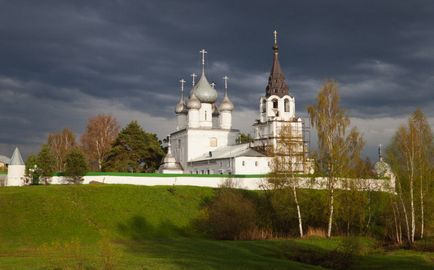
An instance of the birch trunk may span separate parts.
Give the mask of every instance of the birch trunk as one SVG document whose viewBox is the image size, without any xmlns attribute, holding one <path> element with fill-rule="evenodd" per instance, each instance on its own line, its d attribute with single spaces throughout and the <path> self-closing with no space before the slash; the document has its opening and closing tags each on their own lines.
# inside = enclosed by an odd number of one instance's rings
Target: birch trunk
<svg viewBox="0 0 434 270">
<path fill-rule="evenodd" d="M 330 210 L 328 226 L 328 230 L 327 237 L 330 238 L 331 236 L 333 220 L 334 204 L 334 190 L 333 183 L 330 189 Z"/>
<path fill-rule="evenodd" d="M 424 201 L 423 188 L 423 184 L 422 175 L 420 178 L 420 198 L 421 216 L 421 223 L 420 238 L 423 239 L 424 235 Z"/>
<path fill-rule="evenodd" d="M 299 228 L 300 237 L 303 238 L 304 235 L 303 230 L 302 220 L 301 211 L 299 203 L 296 188 L 294 184 L 293 187 L 293 192 L 294 200 L 296 204 L 298 218 Z"/>
</svg>

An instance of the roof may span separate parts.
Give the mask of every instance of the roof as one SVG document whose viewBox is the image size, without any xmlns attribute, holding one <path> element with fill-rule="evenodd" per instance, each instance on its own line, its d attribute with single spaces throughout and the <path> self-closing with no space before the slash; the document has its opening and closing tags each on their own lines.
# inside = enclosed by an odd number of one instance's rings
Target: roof
<svg viewBox="0 0 434 270">
<path fill-rule="evenodd" d="M 215 151 L 210 151 L 210 153 L 206 154 L 195 159 L 190 162 L 217 159 L 223 159 L 243 156 L 248 157 L 265 157 L 265 155 L 251 148 L 249 143 L 245 143 L 247 144 L 242 144 L 217 148 Z"/>
<path fill-rule="evenodd" d="M 25 165 L 20 153 L 19 149 L 17 148 L 16 147 L 11 158 L 9 166 L 10 165 Z"/>
<path fill-rule="evenodd" d="M 6 156 L 2 155 L 0 155 L 0 163 L 9 164 L 10 162 L 10 158 Z"/>
<path fill-rule="evenodd" d="M 279 58 L 278 57 L 279 51 L 277 43 L 275 43 L 273 47 L 274 54 L 272 67 L 268 81 L 268 84 L 266 88 L 266 97 L 268 97 L 272 95 L 276 95 L 280 97 L 280 98 L 284 96 L 289 94 L 289 89 L 279 62 Z"/>
</svg>

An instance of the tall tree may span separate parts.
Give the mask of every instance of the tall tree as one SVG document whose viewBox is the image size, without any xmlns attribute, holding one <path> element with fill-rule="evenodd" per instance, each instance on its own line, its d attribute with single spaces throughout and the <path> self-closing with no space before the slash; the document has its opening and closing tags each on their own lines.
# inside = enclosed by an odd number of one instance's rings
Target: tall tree
<svg viewBox="0 0 434 270">
<path fill-rule="evenodd" d="M 64 128 L 61 132 L 53 133 L 49 134 L 48 139 L 48 145 L 55 159 L 55 170 L 59 172 L 63 172 L 65 164 L 65 158 L 70 149 L 72 149 L 76 145 L 74 133 L 68 128 Z"/>
<path fill-rule="evenodd" d="M 136 121 L 132 121 L 123 129 L 121 131 L 113 144 L 111 149 L 107 155 L 105 160 L 102 165 L 102 170 L 105 171 L 134 172 L 152 172 L 157 169 L 164 155 L 164 153 L 160 142 L 155 134 L 145 132 Z"/>
<path fill-rule="evenodd" d="M 348 176 L 350 166 L 363 147 L 363 141 L 356 129 L 352 129 L 348 135 L 347 131 L 350 121 L 345 110 L 340 107 L 340 99 L 338 86 L 335 81 L 327 80 L 323 86 L 318 95 L 316 104 L 308 106 L 308 111 L 312 126 L 316 128 L 318 140 L 317 168 L 321 174 L 325 175 L 327 179 L 327 188 L 329 196 L 329 211 L 327 236 L 331 237 L 334 214 L 334 206 L 336 182 L 339 176 Z"/>
<path fill-rule="evenodd" d="M 105 155 L 109 152 L 112 144 L 116 138 L 119 132 L 119 125 L 117 121 L 113 116 L 101 114 L 96 116 L 89 119 L 86 130 L 81 137 L 81 143 L 83 151 L 87 158 L 91 167 L 91 169 L 100 171 L 102 167 L 102 163 Z"/>
<path fill-rule="evenodd" d="M 304 151 L 300 148 L 303 148 L 303 138 L 299 131 L 292 129 L 291 125 L 283 125 L 279 134 L 279 142 L 275 150 L 270 148 L 272 159 L 271 166 L 272 170 L 268 177 L 268 181 L 275 190 L 289 189 L 291 193 L 296 207 L 297 217 L 299 228 L 299 233 L 300 237 L 304 237 L 302 214 L 298 196 L 299 179 L 299 175 L 297 175 L 298 167 L 304 160 Z"/>
<path fill-rule="evenodd" d="M 425 194 L 432 181 L 433 161 L 434 148 L 432 131 L 424 115 L 420 110 L 416 110 L 409 118 L 407 126 L 402 126 L 398 129 L 387 150 L 387 155 L 397 179 L 397 187 L 398 197 L 401 203 L 401 208 L 404 214 L 404 220 L 407 230 L 407 239 L 410 244 L 415 242 L 416 228 L 416 189 L 419 188 L 419 197 L 420 235 L 422 239 L 424 235 L 425 213 Z M 411 213 L 409 218 L 407 212 Z M 409 207 L 409 212 L 406 208 Z"/>
</svg>

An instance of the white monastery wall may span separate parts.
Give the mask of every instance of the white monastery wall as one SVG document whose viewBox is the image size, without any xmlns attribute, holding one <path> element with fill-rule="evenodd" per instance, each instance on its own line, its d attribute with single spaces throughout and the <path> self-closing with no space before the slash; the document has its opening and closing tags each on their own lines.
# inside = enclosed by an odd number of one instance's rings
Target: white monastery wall
<svg viewBox="0 0 434 270">
<path fill-rule="evenodd" d="M 228 175 L 220 176 L 172 176 L 168 175 L 163 177 L 161 176 L 122 176 L 98 175 L 96 176 L 85 176 L 82 184 L 88 184 L 92 181 L 95 181 L 106 184 L 125 184 L 149 186 L 164 185 L 172 186 L 173 185 L 183 185 L 209 187 L 217 188 L 229 178 Z M 357 181 L 356 187 L 360 190 L 369 191 L 395 192 L 395 183 L 393 178 L 391 179 L 339 179 L 335 185 L 336 189 L 348 189 L 347 185 L 348 181 Z M 250 190 L 259 190 L 269 188 L 265 177 L 237 177 L 236 175 L 230 178 L 237 183 L 237 187 Z M 327 185 L 327 179 L 321 177 L 313 178 L 305 177 L 300 179 L 298 184 L 299 188 L 314 189 L 326 189 Z M 53 176 L 49 182 L 52 184 L 68 184 L 65 177 L 59 176 Z"/>
</svg>

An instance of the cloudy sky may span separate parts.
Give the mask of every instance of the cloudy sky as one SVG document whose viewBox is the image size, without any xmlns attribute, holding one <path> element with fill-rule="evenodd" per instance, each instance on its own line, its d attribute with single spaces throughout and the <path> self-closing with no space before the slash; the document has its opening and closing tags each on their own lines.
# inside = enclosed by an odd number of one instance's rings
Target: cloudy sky
<svg viewBox="0 0 434 270">
<path fill-rule="evenodd" d="M 19 146 L 25 155 L 37 151 L 49 133 L 69 126 L 78 136 L 84 130 L 88 117 L 103 113 L 113 114 L 123 126 L 132 120 L 138 120 L 144 129 L 157 133 L 161 138 L 174 129 L 174 107 L 179 95 L 179 79 L 184 78 L 191 83 L 190 73 L 199 72 L 200 60 L 199 49 L 207 49 L 207 74 L 221 92 L 223 75 L 229 75 L 229 92 L 236 106 L 234 118 L 235 127 L 247 132 L 252 132 L 251 126 L 258 113 L 258 99 L 264 92 L 272 60 L 273 29 L 279 31 L 280 60 L 292 93 L 296 99 L 296 110 L 299 115 L 306 117 L 306 106 L 314 102 L 317 93 L 323 81 L 331 77 L 339 82 L 342 96 L 342 106 L 348 109 L 353 124 L 359 127 L 367 140 L 366 155 L 374 157 L 377 144 L 387 144 L 396 129 L 416 107 L 420 107 L 434 124 L 434 1 L 428 1 L 250 1 L 148 1 L 144 0 L 40 1 L 0 0 L 0 154 L 11 155 L 14 146 Z"/>
</svg>

